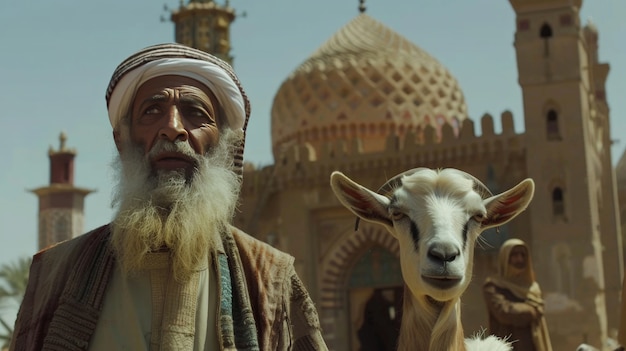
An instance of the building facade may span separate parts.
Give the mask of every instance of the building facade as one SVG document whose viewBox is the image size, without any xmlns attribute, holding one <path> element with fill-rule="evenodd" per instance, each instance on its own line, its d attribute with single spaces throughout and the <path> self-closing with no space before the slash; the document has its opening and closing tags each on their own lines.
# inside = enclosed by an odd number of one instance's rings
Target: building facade
<svg viewBox="0 0 626 351">
<path fill-rule="evenodd" d="M 494 117 L 486 114 L 476 121 L 481 125 L 481 135 L 476 135 L 474 122 L 467 113 L 463 94 L 452 74 L 431 55 L 363 12 L 338 31 L 284 81 L 275 96 L 272 112 L 272 147 L 275 164 L 258 169 L 246 164 L 240 210 L 234 221 L 235 225 L 296 257 L 296 267 L 317 304 L 326 340 L 332 350 L 359 350 L 359 329 L 372 320 L 364 311 L 369 302 L 381 307 L 374 319 L 385 320 L 390 328 L 379 327 L 383 345 L 393 336 L 393 330 L 400 317 L 403 286 L 399 266 L 397 242 L 382 227 L 361 222 L 358 232 L 354 230 L 354 217 L 336 199 L 329 186 L 329 174 L 338 169 L 364 186 L 375 189 L 394 175 L 414 167 L 457 168 L 477 176 L 496 194 L 530 176 L 536 183 L 535 197 L 527 211 L 501 229 L 483 233 L 484 243 L 476 247 L 473 281 L 463 298 L 463 322 L 467 334 L 478 332 L 488 324 L 481 288 L 484 279 L 495 272 L 499 245 L 510 237 L 520 238 L 530 245 L 538 279 L 546 301 L 546 317 L 555 350 L 574 350 L 582 341 L 600 347 L 618 324 L 623 259 L 616 181 L 611 165 L 609 112 L 604 87 L 610 66 L 598 61 L 598 30 L 592 25 L 581 25 L 579 11 L 583 0 L 509 0 L 516 14 L 515 46 L 519 81 L 523 95 L 525 133 L 515 132 L 511 112 L 500 114 L 501 132 L 494 132 Z M 223 38 L 215 52 L 232 62 L 227 28 L 235 16 L 220 21 L 223 12 L 234 13 L 227 4 L 192 0 L 172 14 L 178 41 L 207 50 L 190 37 L 204 30 L 207 38 Z M 207 7 L 211 11 L 185 12 Z"/>
</svg>

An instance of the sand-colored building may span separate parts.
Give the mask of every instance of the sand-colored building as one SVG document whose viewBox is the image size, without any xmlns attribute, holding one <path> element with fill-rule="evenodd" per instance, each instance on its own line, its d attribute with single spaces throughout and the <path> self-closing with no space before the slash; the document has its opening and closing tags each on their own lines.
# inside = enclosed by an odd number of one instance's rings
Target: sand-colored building
<svg viewBox="0 0 626 351">
<path fill-rule="evenodd" d="M 369 188 L 377 188 L 391 176 L 413 167 L 453 167 L 467 171 L 484 181 L 494 193 L 505 190 L 528 176 L 536 182 L 535 198 L 527 211 L 496 234 L 490 231 L 483 235 L 490 244 L 475 248 L 475 279 L 463 299 L 463 320 L 467 333 L 478 331 L 488 323 L 480 288 L 483 279 L 494 271 L 498 247 L 508 237 L 518 237 L 530 243 L 537 276 L 547 301 L 546 314 L 555 350 L 572 350 L 583 341 L 600 347 L 617 324 L 622 272 L 622 249 L 615 177 L 611 165 L 609 112 L 604 89 L 610 65 L 598 61 L 598 30 L 593 26 L 580 23 L 579 11 L 582 1 L 560 0 L 511 0 L 517 23 L 514 37 L 519 81 L 523 94 L 525 133 L 515 132 L 511 112 L 501 113 L 502 132 L 494 132 L 494 117 L 487 115 L 474 119 L 468 116 L 463 94 L 452 73 L 427 53 L 364 12 L 345 25 L 286 78 L 275 96 L 272 111 L 272 145 L 275 163 L 261 169 L 249 168 L 244 176 L 241 211 L 234 224 L 295 256 L 298 268 L 317 304 L 328 345 L 335 350 L 359 350 L 358 330 L 364 321 L 364 305 L 373 296 L 391 301 L 388 310 L 395 311 L 402 289 L 396 241 L 380 227 L 363 222 L 355 233 L 353 216 L 337 202 L 329 187 L 329 173 L 338 169 Z M 475 123 L 481 123 L 481 136 L 475 133 Z"/>
<path fill-rule="evenodd" d="M 495 193 L 506 190 L 528 176 L 536 182 L 535 197 L 527 211 L 500 230 L 483 233 L 486 243 L 475 249 L 474 279 L 463 299 L 463 323 L 468 335 L 486 326 L 487 318 L 480 287 L 486 275 L 494 273 L 498 248 L 505 239 L 517 236 L 530 244 L 537 275 L 547 302 L 545 312 L 555 350 L 574 350 L 582 341 L 600 347 L 618 323 L 623 259 L 617 184 L 611 164 L 609 111 L 604 88 L 610 65 L 598 61 L 598 31 L 592 24 L 582 25 L 578 14 L 583 0 L 509 0 L 517 16 L 513 47 L 517 54 L 519 84 L 523 93 L 525 133 L 515 132 L 511 112 L 500 114 L 502 132 L 494 132 L 494 117 L 487 115 L 477 118 L 468 116 L 463 94 L 452 73 L 429 54 L 363 11 L 350 21 L 291 73 L 276 93 L 272 110 L 272 146 L 275 163 L 261 169 L 246 165 L 240 209 L 235 225 L 296 257 L 296 266 L 317 305 L 326 340 L 332 350 L 359 350 L 358 330 L 364 323 L 364 309 L 367 301 L 376 301 L 379 315 L 373 317 L 389 322 L 378 329 L 383 339 L 393 338 L 393 329 L 399 317 L 402 289 L 397 242 L 381 227 L 362 222 L 358 231 L 354 231 L 354 218 L 336 199 L 329 186 L 329 174 L 337 169 L 370 188 L 377 188 L 391 176 L 414 167 L 453 167 L 469 172 L 482 180 Z M 51 185 L 33 190 L 40 198 L 40 240 L 45 247 L 49 240 L 61 240 L 58 231 L 73 233 L 82 226 L 82 199 L 91 191 L 73 187 L 73 151 L 65 148 L 63 139 L 59 151 L 51 150 Z M 208 0 L 192 0 L 172 12 L 177 41 L 211 52 L 231 62 L 229 28 L 236 15 L 231 7 Z M 624 176 L 616 178 L 626 188 L 626 161 L 619 162 Z M 481 135 L 475 133 L 475 123 L 481 123 Z"/>
</svg>

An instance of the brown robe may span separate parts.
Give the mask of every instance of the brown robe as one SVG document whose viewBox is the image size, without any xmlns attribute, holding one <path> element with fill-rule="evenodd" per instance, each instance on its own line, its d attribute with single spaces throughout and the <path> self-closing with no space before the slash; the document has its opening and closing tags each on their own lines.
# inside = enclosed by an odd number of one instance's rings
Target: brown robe
<svg viewBox="0 0 626 351">
<path fill-rule="evenodd" d="M 81 236 L 40 252 L 34 256 L 26 293 L 17 318 L 10 350 L 86 350 L 97 323 L 115 259 L 109 244 L 110 230 L 108 225 Z M 242 308 L 235 310 L 233 316 L 219 315 L 221 350 L 300 350 L 305 351 L 328 350 L 321 335 L 318 317 L 313 303 L 294 269 L 293 258 L 251 237 L 235 228 L 231 228 L 231 232 L 221 235 L 232 279 L 233 297 Z M 244 321 L 244 327 L 252 325 L 257 341 L 251 342 L 246 334 L 233 333 L 233 318 Z M 234 324 L 236 330 L 242 324 Z"/>
<path fill-rule="evenodd" d="M 543 311 L 543 301 L 538 283 L 535 280 L 529 250 L 525 243 L 518 239 L 509 239 L 501 247 L 499 258 L 499 274 L 488 278 L 483 286 L 483 294 L 489 314 L 489 333 L 513 342 L 513 351 L 552 351 L 550 339 Z M 527 268 L 521 278 L 513 279 L 509 270 L 509 256 L 514 246 L 524 246 L 527 250 Z"/>
</svg>

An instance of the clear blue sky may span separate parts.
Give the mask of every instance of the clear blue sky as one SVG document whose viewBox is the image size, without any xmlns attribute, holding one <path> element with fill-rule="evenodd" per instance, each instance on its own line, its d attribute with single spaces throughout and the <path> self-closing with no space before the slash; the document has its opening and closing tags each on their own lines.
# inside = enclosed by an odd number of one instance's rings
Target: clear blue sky
<svg viewBox="0 0 626 351">
<path fill-rule="evenodd" d="M 110 201 L 112 178 L 109 166 L 115 152 L 105 106 L 104 93 L 111 74 L 118 63 L 134 51 L 151 44 L 173 41 L 174 31 L 172 22 L 160 22 L 164 2 L 171 8 L 179 5 L 177 1 L 129 0 L 87 1 L 69 0 L 4 1 L 0 15 L 0 124 L 3 135 L 0 142 L 0 265 L 34 253 L 37 245 L 37 197 L 26 190 L 48 185 L 49 163 L 47 151 L 51 144 L 57 149 L 59 132 L 66 131 L 69 146 L 77 149 L 75 185 L 98 190 L 87 197 L 85 209 L 85 231 L 110 221 L 111 216 Z M 470 115 L 475 121 L 486 112 L 496 116 L 506 109 L 513 111 L 517 132 L 523 131 L 521 92 L 518 84 L 513 38 L 515 25 L 513 11 L 507 0 L 370 0 L 366 2 L 368 14 L 401 34 L 440 60 L 458 80 L 464 92 Z M 231 5 L 248 16 L 237 18 L 232 27 L 232 53 L 235 57 L 234 65 L 251 99 L 252 111 L 245 157 L 256 165 L 273 163 L 270 146 L 270 110 L 274 95 L 283 80 L 330 36 L 357 15 L 358 0 L 279 0 L 257 1 L 232 0 Z M 580 14 L 584 22 L 591 18 L 600 32 L 600 60 L 612 64 L 606 91 L 611 109 L 612 137 L 621 141 L 612 147 L 614 164 L 626 145 L 626 100 L 623 95 L 626 90 L 626 0 L 585 0 Z"/>
</svg>

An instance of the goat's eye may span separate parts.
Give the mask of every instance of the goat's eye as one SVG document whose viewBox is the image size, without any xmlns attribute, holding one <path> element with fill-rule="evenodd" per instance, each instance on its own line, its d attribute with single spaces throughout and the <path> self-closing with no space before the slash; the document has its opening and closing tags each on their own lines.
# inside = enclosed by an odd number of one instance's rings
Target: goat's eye
<svg viewBox="0 0 626 351">
<path fill-rule="evenodd" d="M 402 212 L 398 210 L 391 210 L 390 212 L 390 216 L 393 221 L 397 221 L 402 219 L 406 216 L 405 213 Z"/>
<path fill-rule="evenodd" d="M 479 213 L 475 215 L 474 214 L 473 218 L 476 222 L 480 223 L 487 217 L 484 214 L 480 213 Z"/>
</svg>

